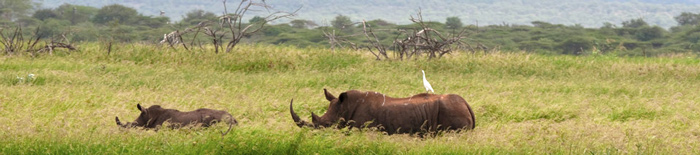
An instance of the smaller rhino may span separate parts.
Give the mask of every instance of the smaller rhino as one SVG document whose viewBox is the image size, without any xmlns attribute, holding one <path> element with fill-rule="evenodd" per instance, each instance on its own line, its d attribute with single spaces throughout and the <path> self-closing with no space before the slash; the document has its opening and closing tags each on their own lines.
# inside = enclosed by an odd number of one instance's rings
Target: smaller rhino
<svg viewBox="0 0 700 155">
<path fill-rule="evenodd" d="M 184 112 L 174 109 L 165 109 L 158 105 L 153 105 L 148 108 L 143 108 L 140 104 L 136 104 L 141 113 L 138 118 L 133 122 L 122 123 L 117 116 L 115 118 L 117 125 L 126 128 L 134 127 L 157 128 L 167 121 L 170 128 L 178 128 L 190 125 L 200 125 L 204 127 L 208 127 L 216 123 L 224 121 L 229 124 L 229 129 L 221 135 L 226 135 L 231 130 L 232 126 L 237 124 L 237 122 L 230 113 L 226 112 L 226 111 L 201 108 L 194 111 Z"/>
</svg>

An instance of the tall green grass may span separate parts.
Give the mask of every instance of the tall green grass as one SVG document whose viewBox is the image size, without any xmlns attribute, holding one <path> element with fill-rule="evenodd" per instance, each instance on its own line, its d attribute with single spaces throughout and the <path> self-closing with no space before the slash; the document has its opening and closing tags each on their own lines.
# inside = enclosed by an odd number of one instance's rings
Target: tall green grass
<svg viewBox="0 0 700 155">
<path fill-rule="evenodd" d="M 570 56 L 548 56 L 519 53 L 482 53 L 472 54 L 456 53 L 437 60 L 418 59 L 409 61 L 376 61 L 366 52 L 260 45 L 242 45 L 231 53 L 214 54 L 211 50 L 183 50 L 135 44 L 116 46 L 109 55 L 102 45 L 85 43 L 75 52 L 63 52 L 35 57 L 16 55 L 0 57 L 0 133 L 0 154 L 65 154 L 84 153 L 113 154 L 220 154 L 493 154 L 585 154 L 698 154 L 700 146 L 700 116 L 698 103 L 700 99 L 700 60 L 695 57 L 628 58 L 602 55 L 578 57 Z M 470 131 L 442 133 L 435 137 L 421 138 L 408 135 L 387 135 L 371 130 L 306 129 L 296 127 L 289 116 L 289 100 L 294 98 L 296 111 L 306 120 L 311 112 L 324 113 L 328 104 L 321 91 L 326 88 L 336 95 L 350 89 L 381 92 L 391 97 L 404 97 L 423 92 L 420 70 L 424 70 L 437 94 L 459 94 L 469 102 L 476 115 L 477 127 Z M 223 139 L 218 132 L 227 129 L 225 125 L 202 129 L 159 130 L 121 129 L 114 122 L 115 115 L 128 122 L 137 117 L 136 103 L 147 106 L 156 104 L 185 111 L 203 107 L 228 110 L 241 122 Z M 37 75 L 33 81 L 19 81 L 16 77 L 25 77 L 29 74 Z"/>
</svg>

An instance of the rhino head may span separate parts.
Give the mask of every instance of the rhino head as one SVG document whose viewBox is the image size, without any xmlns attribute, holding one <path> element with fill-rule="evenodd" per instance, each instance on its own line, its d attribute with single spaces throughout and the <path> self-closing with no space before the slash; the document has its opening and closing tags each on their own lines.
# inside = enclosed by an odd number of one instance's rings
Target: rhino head
<svg viewBox="0 0 700 155">
<path fill-rule="evenodd" d="M 151 116 L 149 112 L 149 109 L 157 108 L 161 108 L 159 106 L 157 107 L 151 107 L 148 109 L 144 108 L 139 104 L 137 104 L 137 107 L 140 112 L 141 112 L 139 116 L 135 121 L 131 122 L 122 123 L 119 119 L 118 117 L 115 117 L 116 122 L 118 126 L 126 128 L 133 127 L 145 127 L 149 124 L 149 120 L 152 120 Z"/>
<path fill-rule="evenodd" d="M 320 127 L 329 127 L 335 124 L 339 123 L 343 120 L 341 116 L 343 112 L 343 108 L 340 106 L 346 97 L 345 93 L 341 94 L 339 99 L 331 94 L 324 88 L 324 94 L 326 98 L 330 103 L 328 109 L 325 114 L 319 117 L 319 116 L 312 112 L 312 123 L 308 123 L 307 121 L 301 120 L 299 116 L 294 112 L 293 107 L 293 99 L 290 103 L 290 112 L 295 123 L 300 127 L 306 126 L 311 127 L 319 128 Z"/>
</svg>

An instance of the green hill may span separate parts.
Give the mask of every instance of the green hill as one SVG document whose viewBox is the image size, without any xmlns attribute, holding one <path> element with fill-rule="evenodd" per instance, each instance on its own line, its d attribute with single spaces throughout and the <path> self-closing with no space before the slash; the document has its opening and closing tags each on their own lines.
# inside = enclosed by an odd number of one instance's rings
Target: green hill
<svg viewBox="0 0 700 155">
<path fill-rule="evenodd" d="M 419 8 L 423 10 L 423 15 L 427 20 L 444 22 L 445 17 L 456 16 L 462 19 L 465 23 L 486 25 L 501 24 L 528 24 L 533 21 L 543 21 L 556 24 L 572 25 L 577 24 L 587 27 L 600 27 L 606 22 L 618 24 L 625 20 L 641 18 L 653 25 L 658 25 L 665 28 L 677 25 L 673 17 L 683 12 L 700 12 L 700 2 L 687 0 L 664 1 L 656 0 L 645 0 L 641 1 L 625 0 L 608 1 L 602 0 L 581 1 L 577 0 L 542 0 L 538 1 L 506 0 L 501 1 L 489 0 L 454 0 L 436 1 L 414 0 L 389 0 L 385 1 L 363 0 L 348 1 L 340 0 L 319 0 L 285 1 L 276 0 L 267 2 L 278 10 L 291 11 L 301 7 L 298 18 L 312 20 L 322 25 L 329 25 L 329 21 L 339 14 L 347 15 L 356 21 L 365 20 L 380 19 L 399 24 L 409 23 L 408 17 L 415 14 Z M 189 0 L 152 0 L 148 1 L 132 0 L 113 1 L 105 0 L 86 1 L 82 0 L 43 0 L 44 7 L 56 7 L 64 3 L 83 5 L 98 7 L 110 4 L 117 3 L 134 8 L 146 15 L 158 15 L 162 9 L 166 15 L 175 21 L 180 20 L 186 12 L 196 9 L 206 10 L 218 14 L 224 12 L 220 0 L 193 1 Z M 237 2 L 229 1 L 229 6 Z"/>
</svg>

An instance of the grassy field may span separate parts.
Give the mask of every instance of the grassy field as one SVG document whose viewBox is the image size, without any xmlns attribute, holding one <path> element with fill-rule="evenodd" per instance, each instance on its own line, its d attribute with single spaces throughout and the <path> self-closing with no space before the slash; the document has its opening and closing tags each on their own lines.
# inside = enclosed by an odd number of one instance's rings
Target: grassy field
<svg viewBox="0 0 700 155">
<path fill-rule="evenodd" d="M 700 59 L 694 55 L 656 58 L 597 56 L 549 56 L 518 53 L 454 54 L 438 60 L 390 61 L 374 61 L 372 56 L 362 52 L 261 45 L 242 45 L 232 53 L 218 54 L 211 52 L 177 50 L 135 44 L 116 46 L 110 54 L 100 44 L 81 44 L 80 51 L 35 57 L 20 55 L 0 56 L 0 154 L 220 154 L 493 154 L 638 154 L 700 154 Z M 371 130 L 343 130 L 329 129 L 315 130 L 295 127 L 288 110 L 289 100 L 294 99 L 295 110 L 306 120 L 310 120 L 310 112 L 324 113 L 328 104 L 322 93 L 325 87 L 335 94 L 352 89 L 381 92 L 391 97 L 404 97 L 423 92 L 421 69 L 425 71 L 437 94 L 458 94 L 465 98 L 474 109 L 477 125 L 475 130 L 457 133 L 443 133 L 436 137 L 422 139 L 408 135 L 387 135 Z M 220 124 L 216 127 L 158 131 L 118 128 L 113 117 L 118 116 L 124 121 L 132 121 L 138 116 L 137 103 L 148 106 L 157 104 L 186 111 L 204 107 L 227 110 L 239 120 L 239 124 L 224 138 L 218 133 L 228 127 Z"/>
</svg>

